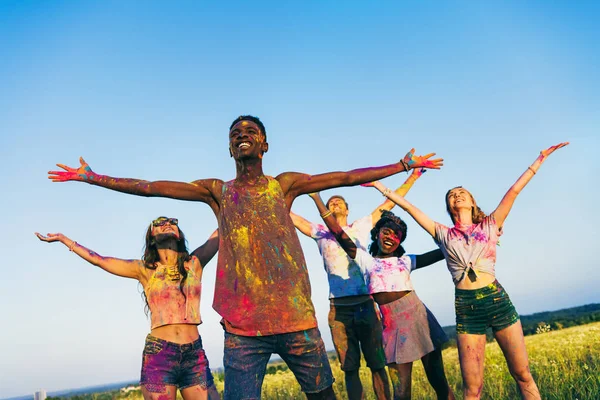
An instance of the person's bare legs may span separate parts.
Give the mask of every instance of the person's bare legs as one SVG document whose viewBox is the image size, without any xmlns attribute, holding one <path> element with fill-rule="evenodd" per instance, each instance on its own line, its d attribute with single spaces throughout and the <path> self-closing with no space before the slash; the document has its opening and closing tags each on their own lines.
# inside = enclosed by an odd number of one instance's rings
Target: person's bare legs
<svg viewBox="0 0 600 400">
<path fill-rule="evenodd" d="M 503 352 L 510 372 L 516 382 L 522 398 L 525 399 L 540 399 L 541 397 L 537 386 L 530 372 L 527 351 L 525 345 L 521 322 L 517 321 L 515 324 L 494 333 L 496 339 Z"/>
<path fill-rule="evenodd" d="M 432 352 L 425 355 L 421 359 L 427 378 L 432 387 L 436 393 L 438 400 L 454 400 L 455 398 L 452 390 L 449 385 L 445 374 L 441 349 L 437 349 Z"/>
<path fill-rule="evenodd" d="M 142 384 L 141 387 L 142 394 L 145 400 L 176 400 L 177 389 L 175 385 L 152 385 Z"/>
<path fill-rule="evenodd" d="M 391 399 L 391 395 L 389 379 L 386 371 L 385 367 L 377 370 L 371 370 L 372 378 L 372 383 L 374 392 L 378 400 L 386 400 Z"/>
<path fill-rule="evenodd" d="M 486 334 L 457 334 L 457 342 L 460 365 L 463 382 L 463 399 L 479 399 L 481 396 L 483 385 L 484 358 L 485 354 Z"/>
<path fill-rule="evenodd" d="M 393 390 L 393 400 L 410 400 L 411 398 L 412 362 L 401 364 L 394 363 L 388 364 Z"/>
<path fill-rule="evenodd" d="M 181 390 L 181 394 L 184 400 L 218 400 L 221 398 L 218 393 L 215 386 L 213 385 L 208 388 L 203 388 L 199 385 L 195 385 Z"/>
</svg>

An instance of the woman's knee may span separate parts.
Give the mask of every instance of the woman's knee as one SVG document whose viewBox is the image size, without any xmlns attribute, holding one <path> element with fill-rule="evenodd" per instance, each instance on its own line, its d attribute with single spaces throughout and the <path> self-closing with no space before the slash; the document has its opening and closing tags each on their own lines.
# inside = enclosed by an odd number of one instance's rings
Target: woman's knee
<svg viewBox="0 0 600 400">
<path fill-rule="evenodd" d="M 533 379 L 528 363 L 527 365 L 516 367 L 510 368 L 510 372 L 514 379 L 519 383 L 527 383 L 533 381 Z"/>
</svg>

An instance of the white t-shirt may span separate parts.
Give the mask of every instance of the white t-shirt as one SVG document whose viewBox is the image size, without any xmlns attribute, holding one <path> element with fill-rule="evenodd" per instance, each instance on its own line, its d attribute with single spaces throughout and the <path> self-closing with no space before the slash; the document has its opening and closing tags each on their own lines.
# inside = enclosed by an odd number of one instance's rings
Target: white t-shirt
<svg viewBox="0 0 600 400">
<path fill-rule="evenodd" d="M 359 267 L 347 254 L 327 227 L 321 224 L 311 224 L 311 236 L 316 242 L 324 262 L 324 267 L 328 277 L 330 292 L 329 299 L 349 296 L 368 295 L 369 293 L 364 278 L 364 273 Z M 356 244 L 358 248 L 366 249 L 370 242 L 370 232 L 373 225 L 371 215 L 366 216 L 355 221 L 350 225 L 343 228 L 346 233 Z"/>
<path fill-rule="evenodd" d="M 410 291 L 414 290 L 410 277 L 410 273 L 416 268 L 416 255 L 405 255 L 401 257 L 375 258 L 363 249 L 357 248 L 355 261 L 365 273 L 365 279 L 370 294 L 385 292 Z"/>
</svg>

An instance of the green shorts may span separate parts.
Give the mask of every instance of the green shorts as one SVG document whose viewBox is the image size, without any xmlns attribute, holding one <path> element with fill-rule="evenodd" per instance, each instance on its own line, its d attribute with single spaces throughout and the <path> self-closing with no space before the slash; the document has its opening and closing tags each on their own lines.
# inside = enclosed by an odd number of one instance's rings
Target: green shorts
<svg viewBox="0 0 600 400">
<path fill-rule="evenodd" d="M 519 316 L 514 307 L 508 295 L 497 280 L 481 289 L 469 290 L 455 289 L 456 330 L 458 334 L 485 334 L 488 327 L 491 327 L 494 332 L 504 329 L 514 324 L 519 320 Z"/>
</svg>

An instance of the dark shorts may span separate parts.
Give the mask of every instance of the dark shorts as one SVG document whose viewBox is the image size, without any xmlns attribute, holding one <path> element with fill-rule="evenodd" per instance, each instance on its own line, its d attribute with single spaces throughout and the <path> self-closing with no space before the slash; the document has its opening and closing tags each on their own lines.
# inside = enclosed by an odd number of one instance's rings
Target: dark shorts
<svg viewBox="0 0 600 400">
<path fill-rule="evenodd" d="M 369 299 L 368 301 L 354 305 L 331 305 L 328 320 L 335 348 L 343 371 L 354 371 L 359 369 L 361 358 L 361 347 L 368 367 L 373 370 L 378 370 L 384 368 L 386 364 L 382 343 L 382 329 L 381 320 L 373 300 Z"/>
<path fill-rule="evenodd" d="M 265 336 L 241 336 L 225 332 L 224 358 L 225 380 L 224 400 L 261 399 L 261 389 L 268 361 L 273 353 L 278 354 L 286 363 L 289 368 L 294 374 L 301 387 L 302 391 L 306 393 L 317 393 L 327 388 L 333 384 L 333 377 L 326 351 L 318 329 L 314 328 L 303 331 Z"/>
<path fill-rule="evenodd" d="M 149 392 L 158 393 L 165 392 L 165 385 L 173 385 L 180 389 L 198 385 L 205 389 L 213 385 L 213 379 L 202 344 L 201 337 L 193 342 L 185 344 L 178 344 L 157 338 L 149 334 L 146 339 L 143 356 L 140 384 L 144 386 Z"/>
<path fill-rule="evenodd" d="M 481 289 L 469 290 L 455 289 L 456 330 L 458 334 L 485 334 L 488 327 L 492 328 L 494 332 L 504 329 L 514 324 L 519 320 L 519 316 L 514 307 L 508 295 L 497 280 Z"/>
</svg>

